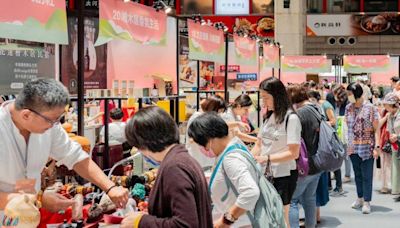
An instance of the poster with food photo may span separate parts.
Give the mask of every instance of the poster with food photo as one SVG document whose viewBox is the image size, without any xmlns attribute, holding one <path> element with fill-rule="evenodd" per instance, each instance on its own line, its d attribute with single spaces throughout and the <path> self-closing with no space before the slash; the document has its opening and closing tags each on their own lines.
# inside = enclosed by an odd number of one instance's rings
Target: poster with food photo
<svg viewBox="0 0 400 228">
<path fill-rule="evenodd" d="M 202 17 L 207 21 L 210 21 L 211 23 L 222 22 L 228 27 L 230 33 L 240 30 L 247 32 L 249 35 L 253 34 L 257 35 L 261 37 L 274 37 L 274 32 L 275 24 L 273 15 L 266 16 L 238 16 L 234 17 L 220 16 L 206 16 Z"/>
<path fill-rule="evenodd" d="M 200 61 L 200 88 L 201 90 L 206 89 L 212 89 L 209 87 L 213 85 L 213 80 L 215 67 L 215 63 L 214 62 Z"/>
<path fill-rule="evenodd" d="M 274 28 L 275 24 L 274 19 L 275 18 L 266 16 L 267 17 L 239 17 L 235 19 L 234 29 L 233 30 L 235 31 L 240 30 L 246 32 L 250 35 L 256 34 L 255 35 L 263 37 L 267 37 L 274 36 Z"/>
<path fill-rule="evenodd" d="M 379 14 L 355 14 L 319 15 L 307 15 L 307 36 L 347 36 L 370 35 L 396 35 L 400 34 L 400 15 L 396 13 L 381 13 Z"/>
<path fill-rule="evenodd" d="M 180 44 L 179 67 L 179 73 L 180 83 L 179 87 L 182 88 L 186 88 L 191 87 L 189 88 L 197 87 L 197 61 L 189 59 L 189 55 L 188 38 L 186 37 L 181 36 L 180 39 Z"/>
</svg>

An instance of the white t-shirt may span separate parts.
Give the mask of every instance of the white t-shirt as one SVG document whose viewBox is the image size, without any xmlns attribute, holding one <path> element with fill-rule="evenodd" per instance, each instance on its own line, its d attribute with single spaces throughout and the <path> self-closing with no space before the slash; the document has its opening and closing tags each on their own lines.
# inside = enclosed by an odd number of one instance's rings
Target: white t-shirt
<svg viewBox="0 0 400 228">
<path fill-rule="evenodd" d="M 241 121 L 240 117 L 235 115 L 233 112 L 232 108 L 228 108 L 221 116 L 226 122 L 232 122 Z"/>
<path fill-rule="evenodd" d="M 11 102 L 5 102 L 0 108 L 0 166 L 0 192 L 13 192 L 17 181 L 25 178 L 25 171 L 26 169 L 27 178 L 36 180 L 36 190 L 39 191 L 41 184 L 41 173 L 49 157 L 58 161 L 57 165 L 64 165 L 71 169 L 77 163 L 89 157 L 89 156 L 81 147 L 77 142 L 71 141 L 66 132 L 60 125 L 56 125 L 42 134 L 37 134 L 31 133 L 28 145 L 18 129 L 12 121 L 8 106 Z"/>
<path fill-rule="evenodd" d="M 193 114 L 188 121 L 186 135 L 186 148 L 191 156 L 200 164 L 202 168 L 211 167 L 213 166 L 215 162 L 215 158 L 210 158 L 204 155 L 200 152 L 200 146 L 196 143 L 193 141 L 189 139 L 188 132 L 189 127 L 192 122 L 204 112 L 200 112 L 198 111 L 194 113 Z"/>
<path fill-rule="evenodd" d="M 212 212 L 214 221 L 222 217 L 223 214 L 229 211 L 229 208 L 235 205 L 241 208 L 249 211 L 253 211 L 259 198 L 260 192 L 258 184 L 255 181 L 256 174 L 253 166 L 249 163 L 245 157 L 239 154 L 244 152 L 234 152 L 228 154 L 224 157 L 223 164 L 218 169 L 211 187 L 211 196 L 214 208 Z M 228 177 L 239 193 L 238 197 L 230 190 L 225 201 L 221 200 L 228 191 L 223 172 L 225 172 Z M 247 214 L 243 214 L 231 227 L 239 227 L 251 225 L 250 221 Z M 234 144 L 239 143 L 244 145 L 240 138 L 234 137 L 228 145 L 227 147 Z M 219 160 L 222 154 L 216 159 Z"/>
<path fill-rule="evenodd" d="M 300 144 L 301 140 L 301 132 L 302 128 L 300 120 L 297 115 L 293 114 L 288 117 L 290 111 L 288 111 L 283 122 L 280 124 L 276 124 L 274 113 L 266 120 L 262 126 L 258 136 L 262 140 L 261 153 L 262 156 L 288 151 L 289 149 L 288 144 Z M 275 178 L 290 176 L 290 171 L 296 169 L 296 163 L 294 159 L 290 161 L 281 163 L 271 163 L 272 173 Z M 289 117 L 288 121 L 287 128 L 286 130 L 286 121 Z M 265 172 L 265 165 L 264 170 Z"/>
<path fill-rule="evenodd" d="M 126 140 L 125 131 L 126 123 L 122 122 L 113 122 L 109 124 L 109 144 L 112 145 L 117 145 L 122 144 L 127 141 Z M 104 142 L 104 136 L 105 132 L 104 127 L 103 127 L 100 133 L 100 137 L 102 142 Z"/>
</svg>

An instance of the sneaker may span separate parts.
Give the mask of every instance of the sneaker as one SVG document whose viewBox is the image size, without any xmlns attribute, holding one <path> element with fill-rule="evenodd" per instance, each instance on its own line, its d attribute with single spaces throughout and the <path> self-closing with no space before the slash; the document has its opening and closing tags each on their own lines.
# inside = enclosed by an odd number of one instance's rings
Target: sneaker
<svg viewBox="0 0 400 228">
<path fill-rule="evenodd" d="M 351 182 L 351 178 L 346 176 L 345 176 L 343 180 L 343 183 L 350 183 Z"/>
<path fill-rule="evenodd" d="M 358 198 L 351 206 L 353 209 L 358 209 L 362 207 L 363 207 L 363 199 Z"/>
<path fill-rule="evenodd" d="M 330 196 L 334 197 L 339 196 L 344 194 L 344 190 L 341 188 L 335 188 L 330 195 Z"/>
<path fill-rule="evenodd" d="M 365 214 L 369 214 L 371 213 L 371 209 L 370 204 L 369 202 L 364 202 L 363 206 L 362 207 L 362 213 Z"/>
</svg>

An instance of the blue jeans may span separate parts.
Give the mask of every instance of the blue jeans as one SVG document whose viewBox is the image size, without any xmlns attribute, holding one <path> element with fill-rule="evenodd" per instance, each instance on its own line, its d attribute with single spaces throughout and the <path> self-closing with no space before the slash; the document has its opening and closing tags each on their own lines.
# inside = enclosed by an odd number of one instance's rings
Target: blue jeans
<svg viewBox="0 0 400 228">
<path fill-rule="evenodd" d="M 359 154 L 351 154 L 350 157 L 352 162 L 355 178 L 357 193 L 358 198 L 364 198 L 364 201 L 369 202 L 371 201 L 372 197 L 373 172 L 374 158 L 370 157 L 372 158 L 362 161 L 362 159 L 357 155 Z"/>
<path fill-rule="evenodd" d="M 305 228 L 314 228 L 316 225 L 316 191 L 321 173 L 319 173 L 314 175 L 310 175 L 303 178 L 299 178 L 297 184 L 296 189 L 293 195 L 290 207 L 289 214 L 290 228 L 299 228 L 299 211 L 298 204 L 300 203 L 304 209 L 305 215 Z"/>
</svg>

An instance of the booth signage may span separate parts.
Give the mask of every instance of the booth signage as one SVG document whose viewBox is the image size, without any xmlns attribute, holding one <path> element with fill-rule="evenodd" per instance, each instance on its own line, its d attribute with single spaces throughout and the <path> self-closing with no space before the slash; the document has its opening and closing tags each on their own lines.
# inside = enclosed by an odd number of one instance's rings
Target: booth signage
<svg viewBox="0 0 400 228">
<path fill-rule="evenodd" d="M 281 57 L 282 65 L 282 71 L 287 72 L 294 72 L 315 73 L 319 73 L 330 72 L 332 63 L 328 60 L 326 56 L 283 56 Z"/>
<path fill-rule="evenodd" d="M 246 81 L 257 81 L 257 73 L 243 73 L 241 74 L 237 74 L 237 80 Z"/>
<path fill-rule="evenodd" d="M 215 0 L 215 14 L 218 15 L 248 15 L 250 12 L 249 4 L 249 0 Z"/>
<path fill-rule="evenodd" d="M 98 46 L 106 43 L 112 40 L 117 40 L 134 41 L 142 44 L 151 45 L 166 45 L 167 33 L 166 35 L 167 27 L 167 15 L 162 11 L 157 12 L 154 8 L 137 3 L 112 0 L 102 0 L 100 4 L 100 16 L 99 14 L 100 22 L 100 31 L 95 46 Z"/>
<path fill-rule="evenodd" d="M 262 61 L 263 67 L 274 68 L 276 69 L 280 67 L 279 64 L 280 64 L 279 61 L 280 57 L 279 48 L 273 45 L 265 44 L 263 44 L 263 63 Z"/>
<path fill-rule="evenodd" d="M 389 70 L 391 62 L 390 60 L 390 56 L 388 55 L 357 55 L 349 56 L 343 56 L 344 71 L 350 73 L 367 73 L 384 72 Z"/>
<path fill-rule="evenodd" d="M 372 35 L 398 35 L 400 32 L 400 27 L 398 21 L 400 17 L 397 13 L 383 13 L 379 14 L 329 14 L 307 15 L 307 36 L 349 36 Z"/>
<path fill-rule="evenodd" d="M 201 23 L 196 23 L 192 20 L 188 20 L 189 44 L 189 59 L 209 61 L 216 62 L 224 63 L 225 59 L 225 51 L 224 34 L 222 30 L 218 30 L 212 26 L 204 25 L 199 24 Z"/>
<path fill-rule="evenodd" d="M 1 2 L 0 13 L 0 37 L 5 38 L 30 41 L 57 44 L 68 44 L 68 36 L 65 0 L 45 0 L 47 1 L 39 0 L 7 0 Z"/>
<path fill-rule="evenodd" d="M 6 95 L 19 93 L 25 83 L 33 79 L 39 78 L 55 78 L 55 46 L 51 44 L 29 44 L 28 42 L 20 41 L 13 41 L 11 43 L 0 45 L 0 67 L 2 71 L 0 79 L 0 93 Z"/>
<path fill-rule="evenodd" d="M 232 73 L 233 72 L 240 72 L 240 65 L 228 65 L 228 72 Z M 220 65 L 220 72 L 225 72 L 225 65 Z"/>
<path fill-rule="evenodd" d="M 233 37 L 235 48 L 235 52 L 236 62 L 240 64 L 247 65 L 256 65 L 257 63 L 257 42 L 254 40 L 247 37 L 242 37 L 234 33 Z"/>
</svg>

